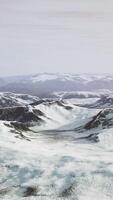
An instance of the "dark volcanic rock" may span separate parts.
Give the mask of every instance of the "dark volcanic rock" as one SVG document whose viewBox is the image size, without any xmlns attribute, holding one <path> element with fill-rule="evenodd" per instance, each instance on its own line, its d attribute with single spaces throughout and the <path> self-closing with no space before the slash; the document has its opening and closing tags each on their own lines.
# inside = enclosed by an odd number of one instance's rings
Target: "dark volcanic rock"
<svg viewBox="0 0 113 200">
<path fill-rule="evenodd" d="M 56 104 L 59 106 L 63 107 L 67 110 L 71 110 L 73 108 L 71 106 L 67 106 L 63 100 L 59 100 L 47 99 L 42 99 L 40 100 L 35 102 L 29 105 L 34 106 L 38 106 L 36 105 L 44 104 L 50 106 Z"/>
<path fill-rule="evenodd" d="M 68 106 L 62 101 L 56 101 L 55 103 L 60 106 L 65 108 L 67 110 L 71 110 L 74 109 L 70 106 Z"/>
<path fill-rule="evenodd" d="M 45 104 L 50 103 L 51 103 L 51 100 L 47 99 L 48 100 L 41 99 L 39 100 L 34 102 L 29 105 L 34 106 L 35 106 L 39 105 L 43 103 L 47 103 Z"/>
<path fill-rule="evenodd" d="M 95 132 L 95 130 L 97 135 L 100 130 L 113 127 L 113 109 L 109 109 L 111 108 L 107 109 L 104 109 L 102 110 L 97 114 L 90 119 L 92 120 L 90 120 L 85 124 L 79 127 L 74 129 L 74 131 L 81 132 L 92 130 Z"/>
<path fill-rule="evenodd" d="M 0 120 L 11 121 L 15 121 L 25 123 L 33 122 L 37 122 L 41 121 L 40 115 L 41 116 L 43 116 L 43 113 L 39 110 L 32 109 L 34 110 L 31 111 L 27 105 L 26 107 L 21 107 L 5 108 L 1 108 L 0 111 Z"/>
<path fill-rule="evenodd" d="M 26 131 L 24 132 L 29 131 L 29 128 L 30 124 L 29 123 L 15 122 L 11 122 L 10 125 L 12 127 L 16 130 L 19 131 Z"/>
<path fill-rule="evenodd" d="M 103 128 L 107 128 L 113 126 L 113 109 L 105 109 L 101 111 L 96 115 L 92 118 L 92 120 L 87 123 L 84 127 L 84 129 L 89 130 L 94 128 L 98 128 L 100 126 Z"/>
<path fill-rule="evenodd" d="M 24 192 L 24 197 L 35 196 L 37 196 L 38 189 L 36 188 L 38 187 L 28 186 Z"/>
</svg>

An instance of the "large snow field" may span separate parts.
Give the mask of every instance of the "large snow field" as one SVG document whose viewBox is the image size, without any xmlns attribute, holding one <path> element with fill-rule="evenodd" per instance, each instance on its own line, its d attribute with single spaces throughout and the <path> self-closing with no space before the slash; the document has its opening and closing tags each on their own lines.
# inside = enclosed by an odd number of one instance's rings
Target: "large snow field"
<svg viewBox="0 0 113 200">
<path fill-rule="evenodd" d="M 113 199 L 113 147 L 112 143 L 113 139 L 113 129 L 101 130 L 99 136 L 100 141 L 97 143 L 92 143 L 84 139 L 76 141 L 76 135 L 79 133 L 73 132 L 56 132 L 52 131 L 44 132 L 39 131 L 44 127 L 42 125 L 37 133 L 27 132 L 29 133 L 22 133 L 30 139 L 29 141 L 15 137 L 15 133 L 10 132 L 10 127 L 4 125 L 4 122 L 0 122 L 0 199 L 5 200 L 60 200 L 64 199 L 73 200 L 109 200 Z M 46 113 L 51 118 L 56 116 L 57 124 L 56 128 L 64 127 L 67 128 L 73 124 L 81 120 L 81 122 L 88 119 L 93 114 L 97 112 L 97 110 L 90 110 L 83 108 L 74 107 L 73 111 L 69 111 L 63 112 L 62 106 L 58 116 L 59 111 L 56 104 L 49 113 L 49 109 L 43 105 L 40 109 Z M 54 126 L 50 127 L 45 125 L 45 129 L 53 129 Z M 59 119 L 59 115 L 63 117 Z M 34 130 L 38 130 L 37 126 Z M 87 133 L 83 133 L 83 137 Z M 58 123 L 62 121 L 64 123 Z"/>
<path fill-rule="evenodd" d="M 100 143 L 90 143 L 85 140 L 81 142 L 77 142 L 73 140 L 64 139 L 60 140 L 61 139 L 50 138 L 43 134 L 37 133 L 36 137 L 31 137 L 31 134 L 27 134 L 32 138 L 31 141 L 21 140 L 15 137 L 15 135 L 9 131 L 9 127 L 6 127 L 1 121 L 0 128 L 0 132 L 1 136 L 0 143 L 0 198 L 4 200 L 25 200 L 23 199 L 31 200 L 58 200 L 62 199 L 79 200 L 92 200 L 99 199 L 109 200 L 113 199 L 113 163 L 112 159 L 113 155 L 113 147 L 112 143 L 113 139 L 113 129 L 105 130 L 99 135 L 100 139 Z M 30 195 L 25 195 L 30 187 L 35 188 L 36 190 L 36 194 Z"/>
</svg>

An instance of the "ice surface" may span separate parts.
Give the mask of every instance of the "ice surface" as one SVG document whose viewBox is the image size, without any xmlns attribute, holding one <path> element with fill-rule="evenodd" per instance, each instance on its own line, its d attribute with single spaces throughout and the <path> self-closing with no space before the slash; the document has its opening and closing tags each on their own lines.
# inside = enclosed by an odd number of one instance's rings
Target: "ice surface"
<svg viewBox="0 0 113 200">
<path fill-rule="evenodd" d="M 0 121 L 0 199 L 5 200 L 54 200 L 61 200 L 65 199 L 70 200 L 112 200 L 113 194 L 113 164 L 112 160 L 113 154 L 113 129 L 103 130 L 100 129 L 99 139 L 101 140 L 97 143 L 92 143 L 88 140 L 76 141 L 73 136 L 75 136 L 79 133 L 74 132 L 54 133 L 39 132 L 35 133 L 29 132 L 23 132 L 24 135 L 28 137 L 30 141 L 18 138 L 15 132 L 13 132 L 11 127 L 5 125 L 7 122 Z M 73 126 L 87 120 L 98 111 L 94 109 L 81 108 L 72 105 L 72 102 L 68 102 L 70 106 L 74 106 L 72 110 L 66 110 L 62 107 L 60 107 L 56 104 L 49 106 L 43 104 L 36 107 L 44 112 L 47 117 L 48 115 L 48 120 L 52 119 L 57 122 L 54 127 L 53 123 L 46 125 L 49 121 L 46 121 L 45 126 L 46 129 L 52 129 L 56 127 L 57 129 L 63 126 L 66 128 L 74 127 Z M 30 195 L 30 188 L 35 188 Z M 38 130 L 44 130 L 43 125 Z M 81 133 L 84 135 L 87 133 Z M 38 127 L 36 127 L 37 131 Z"/>
</svg>

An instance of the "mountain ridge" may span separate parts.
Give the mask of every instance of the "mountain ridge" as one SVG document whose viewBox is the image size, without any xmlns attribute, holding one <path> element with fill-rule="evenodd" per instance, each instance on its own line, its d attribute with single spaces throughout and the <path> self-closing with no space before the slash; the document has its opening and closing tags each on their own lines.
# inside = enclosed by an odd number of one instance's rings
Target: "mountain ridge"
<svg viewBox="0 0 113 200">
<path fill-rule="evenodd" d="M 63 92 L 61 91 L 69 92 L 76 91 L 74 92 L 81 91 L 90 91 L 107 90 L 112 92 L 113 90 L 113 75 L 103 74 L 76 74 L 71 74 L 45 73 L 40 73 L 42 74 L 37 74 L 33 75 L 6 77 L 2 77 L 1 81 L 0 82 L 0 91 L 3 92 L 25 93 L 36 96 L 43 97 L 51 97 L 51 94 L 52 96 L 54 92 Z"/>
</svg>

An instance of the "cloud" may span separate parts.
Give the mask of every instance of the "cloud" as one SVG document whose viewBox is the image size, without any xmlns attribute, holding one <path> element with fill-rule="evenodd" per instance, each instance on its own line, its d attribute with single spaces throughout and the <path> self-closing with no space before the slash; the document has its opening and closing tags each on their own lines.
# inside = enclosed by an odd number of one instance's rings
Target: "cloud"
<svg viewBox="0 0 113 200">
<path fill-rule="evenodd" d="M 38 0 L 19 0 L 21 1 L 13 0 L 1 0 L 0 3 L 0 67 L 1 75 L 7 75 L 31 73 L 44 72 L 42 71 L 51 72 L 65 72 L 78 73 L 85 72 L 90 73 L 113 72 L 112 65 L 113 67 L 113 57 L 112 59 L 113 51 L 113 13 L 112 8 L 113 4 L 111 0 L 106 1 L 104 0 L 95 1 L 83 0 L 78 1 L 70 0 L 71 1 L 65 0 L 48 0 L 44 1 Z"/>
</svg>

